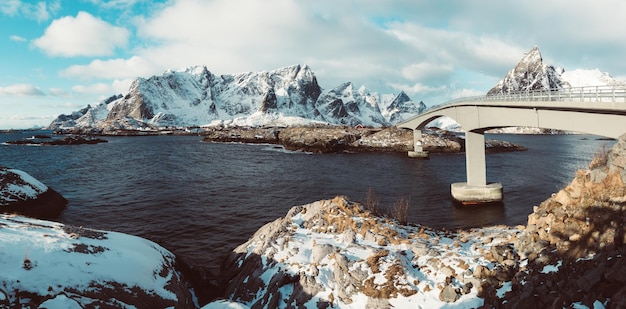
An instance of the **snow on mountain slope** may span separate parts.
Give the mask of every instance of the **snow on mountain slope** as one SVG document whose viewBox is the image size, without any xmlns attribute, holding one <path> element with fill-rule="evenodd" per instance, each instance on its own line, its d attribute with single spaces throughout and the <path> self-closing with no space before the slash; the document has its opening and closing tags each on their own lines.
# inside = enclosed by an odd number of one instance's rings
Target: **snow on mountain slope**
<svg viewBox="0 0 626 309">
<path fill-rule="evenodd" d="M 534 90 L 561 90 L 565 88 L 574 87 L 601 86 L 626 86 L 626 81 L 621 81 L 614 78 L 609 74 L 596 69 L 592 70 L 582 69 L 567 71 L 563 68 L 556 68 L 543 62 L 539 48 L 536 46 L 529 51 L 511 71 L 488 92 L 488 95 L 519 91 Z"/>
<path fill-rule="evenodd" d="M 564 71 L 561 75 L 561 79 L 566 82 L 572 87 L 602 86 L 604 85 L 613 86 L 626 86 L 626 81 L 621 81 L 614 78 L 607 72 L 602 72 L 597 68 L 592 70 L 580 69 L 569 71 Z"/>
<path fill-rule="evenodd" d="M 506 74 L 504 78 L 493 87 L 487 94 L 492 95 L 519 91 L 549 89 L 563 89 L 563 82 L 560 77 L 560 73 L 561 69 L 557 70 L 553 66 L 544 64 L 541 54 L 537 46 L 536 46 L 527 53 L 513 69 Z"/>
<path fill-rule="evenodd" d="M 386 121 L 392 123 L 396 123 L 407 119 L 421 113 L 426 109 L 426 105 L 421 101 L 419 103 L 413 102 L 405 92 L 402 91 L 392 99 L 381 104 L 381 110 Z"/>
<path fill-rule="evenodd" d="M 372 93 L 363 86 L 356 90 L 352 82 L 346 82 L 324 94 L 317 100 L 317 107 L 323 119 L 328 122 L 352 126 L 360 124 L 371 126 L 378 126 L 385 123 L 385 119 L 383 118 L 378 105 L 378 95 Z"/>
<path fill-rule="evenodd" d="M 111 97 L 94 108 L 90 106 L 71 115 L 61 115 L 49 125 L 47 129 L 68 128 L 96 128 L 101 130 L 112 129 L 155 129 L 159 127 L 172 126 L 231 125 L 243 126 L 280 125 L 297 125 L 322 122 L 331 124 L 381 126 L 413 116 L 420 108 L 404 94 L 402 100 L 390 102 L 386 106 L 389 110 L 381 109 L 381 96 L 362 86 L 358 89 L 349 81 L 323 94 L 313 71 L 307 66 L 295 65 L 267 72 L 252 72 L 230 75 L 214 75 L 204 66 L 189 67 L 178 71 L 167 70 L 163 75 L 136 79 L 132 84 L 127 95 Z"/>
<path fill-rule="evenodd" d="M 612 77 L 607 73 L 599 71 L 598 69 L 592 70 L 579 69 L 570 71 L 566 71 L 562 68 L 556 68 L 543 62 L 541 55 L 537 46 L 536 46 L 528 52 L 512 70 L 486 94 L 491 95 L 521 91 L 548 90 L 561 90 L 573 87 L 602 86 L 626 86 L 626 82 L 617 80 Z M 491 133 L 509 133 L 516 134 L 520 133 L 529 134 L 554 134 L 554 130 L 538 128 L 499 128 L 488 131 Z M 445 129 L 449 128 L 441 127 Z"/>
<path fill-rule="evenodd" d="M 445 116 L 443 117 L 437 118 L 427 125 L 427 127 L 435 127 L 449 131 L 455 132 L 459 132 L 463 131 L 462 127 L 453 119 L 449 117 Z"/>
</svg>

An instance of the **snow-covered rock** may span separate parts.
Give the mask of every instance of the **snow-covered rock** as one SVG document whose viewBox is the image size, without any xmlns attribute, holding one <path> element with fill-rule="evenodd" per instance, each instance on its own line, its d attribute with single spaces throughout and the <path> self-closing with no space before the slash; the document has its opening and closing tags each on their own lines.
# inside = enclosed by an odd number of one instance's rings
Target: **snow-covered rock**
<svg viewBox="0 0 626 309">
<path fill-rule="evenodd" d="M 67 200 L 58 193 L 33 177 L 27 173 L 23 171 L 0 166 L 0 213 L 18 213 L 24 215 L 42 218 L 55 218 L 64 210 L 67 204 Z"/>
<path fill-rule="evenodd" d="M 484 304 L 478 293 L 482 290 L 481 281 L 473 275 L 474 270 L 481 267 L 488 270 L 494 268 L 495 263 L 485 258 L 492 247 L 508 240 L 520 231 L 504 227 L 483 229 L 459 234 L 439 232 L 418 226 L 403 226 L 396 221 L 376 216 L 359 204 L 339 197 L 332 200 L 326 200 L 292 208 L 285 217 L 269 223 L 257 231 L 250 240 L 236 248 L 226 262 L 223 276 L 227 299 L 255 308 L 309 307 L 330 306 L 337 308 L 404 308 L 421 306 L 425 308 L 445 307 L 451 305 L 446 301 L 455 301 L 455 305 L 461 307 L 478 307 Z M 454 300 L 442 296 L 444 288 L 455 295 Z"/>
<path fill-rule="evenodd" d="M 192 308 L 196 306 L 186 283 L 175 267 L 175 255 L 153 242 L 137 237 L 120 233 L 101 231 L 12 215 L 0 215 L 0 282 L 0 308 L 90 308 L 95 307 L 118 308 L 160 308 L 171 307 Z"/>
<path fill-rule="evenodd" d="M 126 95 L 116 95 L 93 107 L 89 106 L 70 115 L 60 115 L 49 125 L 48 129 L 70 128 L 85 131 L 95 129 L 100 131 L 113 130 L 155 130 L 160 127 L 225 126 L 296 125 L 322 123 L 349 125 L 383 126 L 416 114 L 423 106 L 412 101 L 404 94 L 398 95 L 403 99 L 382 103 L 386 106 L 381 110 L 381 96 L 363 86 L 356 88 L 350 81 L 324 93 L 318 84 L 315 74 L 308 66 L 295 65 L 267 72 L 250 72 L 232 75 L 214 75 L 204 66 L 190 67 L 176 71 L 168 70 L 162 75 L 135 79 Z"/>
</svg>

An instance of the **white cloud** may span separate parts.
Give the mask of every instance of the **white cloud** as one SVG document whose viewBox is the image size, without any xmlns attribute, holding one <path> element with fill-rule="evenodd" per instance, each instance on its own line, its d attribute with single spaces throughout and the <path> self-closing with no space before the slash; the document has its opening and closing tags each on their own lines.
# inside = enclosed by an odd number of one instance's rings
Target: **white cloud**
<svg viewBox="0 0 626 309">
<path fill-rule="evenodd" d="M 82 85 L 77 85 L 72 87 L 72 91 L 79 93 L 97 94 L 106 93 L 110 93 L 110 89 L 111 89 L 110 85 L 103 83 L 95 83 L 97 84 L 86 85 L 88 86 Z"/>
<path fill-rule="evenodd" d="M 111 86 L 112 92 L 108 93 L 109 96 L 112 93 L 119 94 L 123 94 L 128 93 L 130 87 L 134 79 L 127 79 L 117 80 L 117 79 L 112 82 Z"/>
<path fill-rule="evenodd" d="M 437 77 L 448 77 L 454 72 L 454 68 L 452 64 L 446 63 L 441 64 L 433 62 L 428 62 L 424 61 L 417 63 L 411 64 L 403 68 L 401 72 L 404 77 L 409 80 L 418 81 L 424 81 L 430 79 L 441 79 Z"/>
<path fill-rule="evenodd" d="M 24 42 L 28 41 L 24 38 L 16 35 L 12 35 L 9 37 L 11 41 L 18 42 Z"/>
<path fill-rule="evenodd" d="M 66 98 L 71 96 L 69 92 L 64 89 L 60 88 L 49 88 L 48 91 L 50 94 L 54 96 Z"/>
<path fill-rule="evenodd" d="M 422 94 L 420 95 L 436 92 L 441 92 L 447 88 L 444 84 L 436 87 L 425 85 L 421 83 L 416 83 L 412 85 L 400 84 L 396 84 L 392 83 L 391 85 L 394 89 L 401 90 L 405 92 L 410 95 L 413 94 Z"/>
<path fill-rule="evenodd" d="M 392 2 L 365 0 L 359 2 L 320 0 L 316 1 L 174 0 L 154 4 L 140 0 L 89 0 L 101 8 L 148 7 L 147 16 L 119 17 L 116 22 L 130 22 L 136 33 L 129 50 L 135 56 L 112 54 L 116 47 L 125 47 L 129 36 L 128 32 L 119 40 L 108 40 L 110 31 L 93 32 L 92 39 L 107 44 L 100 56 L 113 55 L 110 59 L 105 58 L 71 66 L 60 72 L 61 77 L 94 80 L 101 82 L 75 88 L 82 93 L 93 93 L 114 87 L 110 80 L 123 80 L 159 74 L 166 69 L 176 69 L 192 65 L 206 65 L 214 74 L 227 74 L 251 71 L 270 70 L 294 64 L 308 64 L 316 73 L 321 86 L 327 90 L 349 80 L 377 92 L 388 93 L 404 90 L 413 97 L 431 104 L 437 104 L 459 95 L 484 93 L 521 59 L 522 54 L 538 44 L 547 63 L 572 69 L 581 68 L 597 68 L 619 76 L 626 76 L 626 62 L 620 61 L 626 48 L 626 19 L 620 17 L 626 6 L 621 0 L 607 0 L 613 9 L 606 11 L 595 3 L 576 0 L 566 6 L 559 2 L 495 2 L 486 0 L 441 2 L 400 0 Z M 56 43 L 49 47 L 52 55 L 96 55 L 94 51 L 75 52 L 86 46 L 95 46 L 80 40 L 76 45 Z M 111 29 L 120 29 L 93 17 Z M 111 93 L 127 92 L 126 88 Z"/>
<path fill-rule="evenodd" d="M 485 92 L 474 90 L 476 89 L 472 89 L 462 88 L 464 89 L 459 89 L 452 92 L 451 98 L 459 98 L 477 96 L 485 95 Z"/>
<path fill-rule="evenodd" d="M 96 83 L 88 85 L 76 85 L 72 87 L 72 91 L 79 94 L 95 94 L 108 97 L 113 94 L 127 93 L 133 80 L 134 79 L 124 79 L 122 80 L 115 80 L 110 83 Z"/>
<path fill-rule="evenodd" d="M 60 1 L 42 1 L 34 3 L 23 2 L 19 0 L 3 0 L 0 6 L 0 12 L 9 16 L 14 16 L 21 15 L 27 18 L 42 22 L 50 19 L 51 15 L 57 12 L 60 8 Z"/>
<path fill-rule="evenodd" d="M 17 120 L 21 121 L 26 120 L 46 120 L 51 118 L 53 116 L 41 116 L 23 115 L 12 115 L 8 118 L 11 120 Z"/>
<path fill-rule="evenodd" d="M 427 59 L 427 62 L 420 62 L 421 66 L 430 69 L 432 73 L 440 74 L 437 70 L 431 70 L 435 67 L 451 66 L 495 73 L 503 71 L 502 75 L 520 59 L 524 51 L 529 50 L 532 46 L 527 48 L 519 46 L 515 43 L 510 43 L 496 37 L 484 35 L 476 35 L 459 31 L 430 28 L 414 23 L 402 23 L 396 22 L 388 25 L 389 33 L 414 48 L 416 58 Z"/>
<path fill-rule="evenodd" d="M 267 1 L 245 1 L 237 0 L 191 1 L 174 1 L 171 6 L 138 23 L 138 36 L 158 44 L 135 50 L 144 58 L 165 68 L 175 68 L 204 63 L 211 71 L 223 74 L 274 69 L 295 64 L 308 64 L 317 72 L 320 81 L 331 88 L 348 79 L 356 83 L 362 82 L 372 74 L 379 74 L 382 78 L 398 67 L 396 63 L 391 69 L 386 63 L 398 62 L 399 58 L 389 54 L 389 50 L 407 53 L 404 45 L 358 15 L 345 11 L 335 10 L 336 5 L 319 5 L 315 2 L 273 0 Z M 331 61 L 333 66 L 332 70 L 326 65 Z"/>
<path fill-rule="evenodd" d="M 140 2 L 144 2 L 146 0 L 89 0 L 89 2 L 102 7 L 105 8 L 110 8 L 121 9 L 131 7 L 136 4 Z"/>
<path fill-rule="evenodd" d="M 47 28 L 43 36 L 33 41 L 35 46 L 45 51 L 48 55 L 53 56 L 73 57 L 76 56 L 105 56 L 112 55 L 116 48 L 126 46 L 130 35 L 129 31 L 124 28 L 114 26 L 86 12 L 80 11 L 76 17 L 67 16 L 53 21 L 51 25 Z"/>
<path fill-rule="evenodd" d="M 20 7 L 22 4 L 20 0 L 6 0 L 2 2 L 2 5 L 0 5 L 0 12 L 1 12 L 6 15 L 11 16 L 12 16 L 16 15 L 19 11 Z"/>
<path fill-rule="evenodd" d="M 138 56 L 134 56 L 129 59 L 121 59 L 121 58 L 106 60 L 101 60 L 97 59 L 86 65 L 74 65 L 60 72 L 59 75 L 66 77 L 75 77 L 83 79 L 94 78 L 104 78 L 108 79 L 131 78 L 156 74 L 156 73 L 160 71 L 157 66 Z"/>
<path fill-rule="evenodd" d="M 11 85 L 4 87 L 0 87 L 0 95 L 3 96 L 41 96 L 46 95 L 41 90 L 34 86 L 29 84 L 14 84 L 16 85 Z"/>
<path fill-rule="evenodd" d="M 101 60 L 97 59 L 86 65 L 74 65 L 61 71 L 60 75 L 64 77 L 75 77 L 83 79 L 96 78 L 112 79 L 127 78 L 135 78 L 141 76 L 152 75 L 160 71 L 156 66 L 143 58 L 138 56 L 134 56 L 129 59 L 121 59 L 121 58 L 106 60 Z"/>
</svg>

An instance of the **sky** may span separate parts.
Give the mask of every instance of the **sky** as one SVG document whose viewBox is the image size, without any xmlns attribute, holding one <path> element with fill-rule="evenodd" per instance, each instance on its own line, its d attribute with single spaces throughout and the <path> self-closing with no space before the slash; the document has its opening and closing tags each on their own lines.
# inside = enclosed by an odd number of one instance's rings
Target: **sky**
<svg viewBox="0 0 626 309">
<path fill-rule="evenodd" d="M 307 65 L 314 71 L 321 87 L 326 91 L 348 81 L 380 94 L 396 94 L 403 90 L 414 100 L 433 106 L 458 97 L 485 94 L 534 46 L 538 46 L 546 63 L 569 70 L 580 69 L 598 69 L 622 80 L 626 79 L 626 2 L 621 0 L 539 0 L 517 1 L 479 0 L 468 1 L 384 0 L 59 0 L 46 1 L 0 0 L 0 129 L 19 129 L 48 125 L 58 114 L 68 114 L 89 104 L 95 105 L 114 94 L 126 94 L 133 79 L 161 74 L 166 70 L 205 65 L 214 75 L 269 71 L 296 64 Z"/>
</svg>

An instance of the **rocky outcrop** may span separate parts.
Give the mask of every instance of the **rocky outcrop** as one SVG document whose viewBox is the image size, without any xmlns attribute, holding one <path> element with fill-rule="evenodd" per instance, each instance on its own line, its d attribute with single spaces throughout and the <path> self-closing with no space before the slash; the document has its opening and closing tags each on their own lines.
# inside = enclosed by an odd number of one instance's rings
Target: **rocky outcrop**
<svg viewBox="0 0 626 309">
<path fill-rule="evenodd" d="M 281 144 L 285 149 L 292 150 L 319 153 L 357 152 L 407 152 L 413 149 L 413 132 L 395 127 L 381 129 L 377 128 L 367 128 L 339 126 L 322 126 L 253 128 L 216 128 L 203 133 L 203 140 L 209 142 L 232 142 Z M 425 131 L 423 137 L 424 149 L 432 153 L 456 153 L 464 151 L 464 140 L 451 132 L 433 129 Z M 520 151 L 526 150 L 524 147 L 504 141 L 488 140 L 485 145 L 487 152 Z"/>
<path fill-rule="evenodd" d="M 45 138 L 39 138 L 27 139 L 11 141 L 6 142 L 7 144 L 16 145 L 35 145 L 48 146 L 69 145 L 73 145 L 94 144 L 105 143 L 109 141 L 100 138 L 77 136 L 67 136 L 62 138 L 53 138 L 55 139 L 49 137 Z"/>
<path fill-rule="evenodd" d="M 624 134 L 610 150 L 604 149 L 598 152 L 587 170 L 579 170 L 570 184 L 537 207 L 529 217 L 526 233 L 526 237 L 532 240 L 542 241 L 554 247 L 559 255 L 572 259 L 585 258 L 601 252 L 622 247 L 626 241 L 626 136 Z"/>
<path fill-rule="evenodd" d="M 487 259 L 493 251 L 505 265 L 513 258 L 507 245 L 520 231 L 504 227 L 467 231 L 460 234 L 431 230 L 422 226 L 406 226 L 399 223 L 400 214 L 396 212 L 386 218 L 373 212 L 372 205 L 352 202 L 342 197 L 331 199 L 292 208 L 286 216 L 263 226 L 245 243 L 236 248 L 226 260 L 222 278 L 226 298 L 253 308 L 300 307 L 402 308 L 419 304 L 425 307 L 442 307 L 449 301 L 467 307 L 479 307 L 483 301 L 477 296 L 483 291 L 482 283 L 488 279 L 476 279 L 473 273 L 481 270 L 491 272 L 495 265 Z"/>
<path fill-rule="evenodd" d="M 57 218 L 65 208 L 67 204 L 67 200 L 57 192 L 42 183 L 23 171 L 0 166 L 0 213 L 14 213 L 39 218 Z"/>
<path fill-rule="evenodd" d="M 514 228 L 501 226 L 489 227 L 454 233 L 430 230 L 419 226 L 404 226 L 395 221 L 376 215 L 378 206 L 369 199 L 361 205 L 342 198 L 292 208 L 287 216 L 264 226 L 251 239 L 234 250 L 225 263 L 224 284 L 226 288 L 225 298 L 255 308 L 268 308 L 283 304 L 290 306 L 389 308 L 419 304 L 425 307 L 442 307 L 447 303 L 468 307 L 503 308 L 542 308 L 589 307 L 624 308 L 626 304 L 626 264 L 624 260 L 626 248 L 626 134 L 609 150 L 599 151 L 587 170 L 577 172 L 574 180 L 566 187 L 535 208 L 526 225 Z"/>
<path fill-rule="evenodd" d="M 167 307 L 186 308 L 196 307 L 187 282 L 177 268 L 175 255 L 153 242 L 137 237 L 119 233 L 95 230 L 52 222 L 11 215 L 0 215 L 0 264 L 2 268 L 0 275 L 0 308 L 129 308 L 163 308 Z"/>
<path fill-rule="evenodd" d="M 348 151 L 351 149 L 351 144 L 358 140 L 364 135 L 369 134 L 369 130 L 365 130 L 348 127 L 322 127 L 316 128 L 296 127 L 286 128 L 279 133 L 279 143 L 289 150 L 294 150 L 319 153 L 332 153 Z"/>
<path fill-rule="evenodd" d="M 588 169 L 578 171 L 571 183 L 535 208 L 529 216 L 526 228 L 515 243 L 516 252 L 525 263 L 510 281 L 510 292 L 500 298 L 487 293 L 486 303 L 496 307 L 500 306 L 518 308 L 541 307 L 568 307 L 575 303 L 590 307 L 601 304 L 607 308 L 624 308 L 626 304 L 626 262 L 623 257 L 626 250 L 626 134 L 609 150 L 603 149 L 596 154 Z"/>
</svg>

